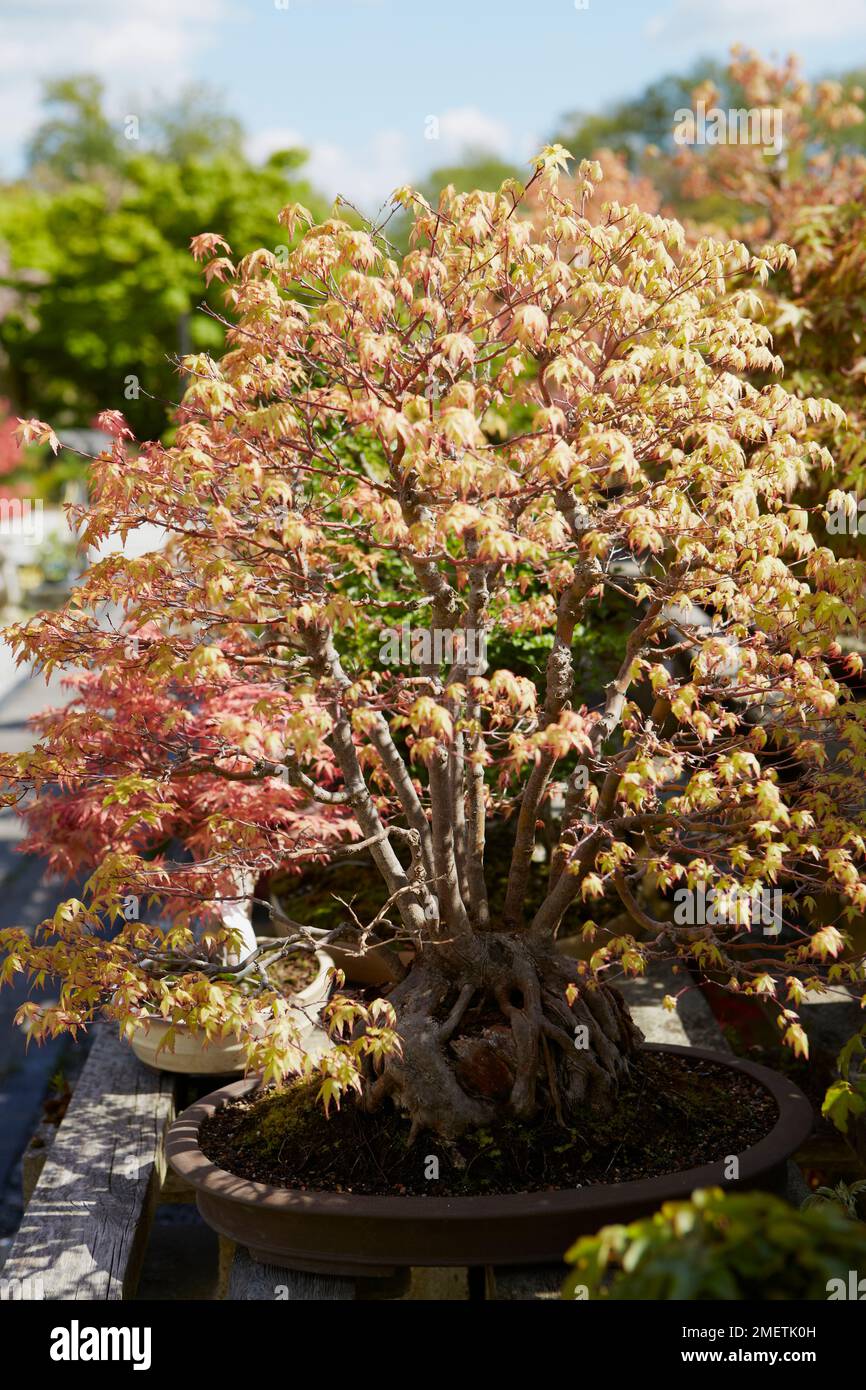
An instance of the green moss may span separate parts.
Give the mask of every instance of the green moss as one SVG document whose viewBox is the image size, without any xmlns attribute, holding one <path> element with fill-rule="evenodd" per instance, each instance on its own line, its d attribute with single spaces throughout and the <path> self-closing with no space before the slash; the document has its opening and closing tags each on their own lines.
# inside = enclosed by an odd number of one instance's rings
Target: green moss
<svg viewBox="0 0 866 1390">
<path fill-rule="evenodd" d="M 303 1142 L 304 1133 L 312 1128 L 320 1130 L 321 1120 L 316 1108 L 316 1087 L 303 1083 L 270 1092 L 256 1100 L 248 1112 L 248 1122 L 237 1134 L 238 1149 L 255 1152 L 268 1160 L 275 1159 L 288 1138 Z"/>
</svg>

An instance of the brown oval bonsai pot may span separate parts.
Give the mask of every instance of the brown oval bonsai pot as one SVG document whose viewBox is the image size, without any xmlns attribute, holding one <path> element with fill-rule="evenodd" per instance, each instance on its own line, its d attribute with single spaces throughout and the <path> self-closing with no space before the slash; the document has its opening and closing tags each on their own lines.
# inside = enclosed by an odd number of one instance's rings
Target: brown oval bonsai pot
<svg viewBox="0 0 866 1390">
<path fill-rule="evenodd" d="M 167 1131 L 167 1157 L 175 1172 L 196 1189 L 199 1211 L 216 1231 L 248 1247 L 255 1260 L 314 1273 L 382 1276 L 406 1266 L 519 1265 L 559 1261 L 578 1235 L 594 1232 L 606 1224 L 624 1222 L 650 1213 L 667 1200 L 687 1198 L 694 1190 L 711 1186 L 771 1187 L 789 1157 L 803 1144 L 811 1129 L 814 1115 L 807 1099 L 793 1082 L 765 1067 L 698 1048 L 653 1043 L 648 1050 L 708 1061 L 749 1074 L 769 1092 L 778 1106 L 779 1115 L 769 1135 L 739 1155 L 739 1179 L 735 1182 L 725 1177 L 725 1160 L 670 1174 L 627 1182 L 520 1194 L 448 1197 L 378 1196 L 285 1189 L 236 1177 L 207 1159 L 198 1144 L 199 1126 L 208 1115 L 252 1089 L 254 1081 L 241 1081 L 210 1094 L 182 1113 Z"/>
</svg>

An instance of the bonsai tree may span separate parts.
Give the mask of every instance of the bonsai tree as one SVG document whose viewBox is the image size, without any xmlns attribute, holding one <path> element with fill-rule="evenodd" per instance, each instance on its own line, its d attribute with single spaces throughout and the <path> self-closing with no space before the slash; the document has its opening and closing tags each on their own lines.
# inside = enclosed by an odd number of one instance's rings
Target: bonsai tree
<svg viewBox="0 0 866 1390">
<path fill-rule="evenodd" d="M 120 844 L 106 849 L 86 888 L 34 936 L 5 932 L 5 976 L 22 969 L 60 978 L 58 1007 L 25 1013 L 36 1036 L 86 1024 L 100 1008 L 128 1028 L 146 997 L 176 1021 L 247 1030 L 251 1060 L 268 1079 L 295 1071 L 318 1076 L 325 1105 L 351 1091 L 367 1109 L 394 1102 L 412 1125 L 450 1140 L 503 1114 L 528 1122 L 543 1108 L 562 1118 L 612 1103 L 640 1037 L 612 980 L 667 955 L 710 972 L 727 989 L 759 994 L 776 1010 L 786 1044 L 805 1049 L 796 1006 L 823 972 L 862 986 L 863 965 L 837 924 L 810 918 L 813 895 L 832 889 L 844 914 L 864 908 L 863 714 L 829 670 L 841 634 L 859 629 L 866 606 L 865 565 L 817 547 L 788 493 L 802 475 L 833 462 L 808 436 L 811 420 L 840 421 L 839 407 L 744 379 L 782 371 L 751 287 L 791 260 L 789 250 L 705 239 L 687 249 L 680 225 L 616 202 L 586 215 L 599 168 L 586 162 L 566 185 L 567 152 L 555 145 L 539 156 L 527 188 L 508 180 L 497 193 L 443 191 L 436 209 L 407 188 L 395 195 L 412 219 L 411 249 L 397 260 L 383 232 L 285 207 L 279 219 L 298 244 L 284 263 L 263 249 L 235 263 L 220 235 L 195 236 L 192 249 L 228 287 L 227 353 L 184 359 L 188 380 L 173 444 L 131 449 L 122 417 L 103 415 L 115 446 L 95 460 L 83 538 L 91 544 L 149 522 L 165 529 L 166 547 L 136 559 L 114 554 L 91 568 L 68 606 L 11 631 L 21 657 L 93 670 L 100 689 L 135 679 L 123 731 L 148 743 L 129 771 L 110 756 L 111 712 L 61 712 L 35 751 L 3 761 L 15 797 L 85 791 L 92 805 L 125 808 Z M 247 802 L 251 783 L 271 797 L 287 782 L 323 808 L 349 812 L 383 882 L 384 905 L 372 923 L 337 908 L 333 934 L 351 930 L 362 946 L 389 929 L 416 948 L 405 977 L 373 1005 L 338 997 L 328 1008 L 336 1046 L 315 1062 L 300 1056 L 279 998 L 265 984 L 246 997 L 255 952 L 226 980 L 227 931 L 195 936 L 195 908 L 239 899 L 238 877 L 282 867 L 292 848 Z M 575 625 L 611 592 L 634 614 L 616 675 L 593 708 L 573 685 Z M 195 805 L 203 824 L 190 864 L 144 856 L 137 826 L 157 823 L 188 778 L 204 775 L 225 794 Z M 153 869 L 159 901 L 184 900 L 167 926 L 125 922 L 110 940 L 100 928 Z M 547 668 L 538 682 L 486 660 L 504 634 L 548 634 Z M 485 875 L 485 831 L 508 816 L 514 843 L 503 910 L 492 914 Z M 743 898 L 780 884 L 789 926 L 766 935 L 741 913 Z M 705 883 L 736 909 L 681 923 L 663 904 L 678 885 L 698 899 Z M 560 838 L 548 865 L 536 863 L 536 828 L 550 799 L 559 806 Z M 557 933 L 570 916 L 596 948 L 585 961 L 557 952 Z M 208 727 L 181 702 L 147 731 L 148 711 L 181 687 L 209 710 Z M 629 930 L 597 927 L 589 916 L 607 899 L 622 904 Z M 108 602 L 125 612 L 126 635 L 98 616 Z M 47 424 L 29 421 L 23 437 L 51 440 Z M 306 924 L 292 922 L 290 941 L 309 941 Z M 540 906 L 525 910 L 541 878 Z M 130 652 L 128 633 L 148 633 Z"/>
<path fill-rule="evenodd" d="M 152 627 L 125 638 L 130 670 L 118 665 L 105 672 L 82 673 L 70 679 L 71 697 L 60 709 L 49 709 L 34 719 L 47 771 L 53 758 L 56 784 L 51 795 L 39 796 L 23 809 L 28 831 L 21 849 L 45 857 L 49 871 L 68 879 L 96 871 L 108 854 L 112 856 L 112 874 L 121 858 L 129 860 L 126 916 L 137 921 L 141 901 L 157 896 L 160 885 L 169 880 L 163 863 L 185 850 L 186 893 L 173 892 L 160 906 L 179 922 L 223 920 L 227 909 L 238 923 L 248 951 L 257 946 L 250 926 L 242 923 L 251 906 L 257 855 L 267 867 L 277 861 L 291 874 L 326 858 L 342 843 L 349 853 L 358 826 L 347 806 L 321 804 L 288 780 L 227 778 L 207 770 L 208 760 L 222 758 L 224 731 L 240 720 L 247 740 L 256 738 L 253 707 L 269 690 L 254 683 L 233 684 L 223 693 L 177 673 L 164 688 L 142 681 L 134 655 L 160 634 Z M 177 725 L 184 728 L 183 752 L 195 745 L 201 762 L 164 781 L 160 804 L 150 804 L 145 815 L 129 810 L 137 779 L 160 777 L 177 747 Z M 241 881 L 247 888 L 236 904 L 207 896 L 217 892 L 241 820 L 248 825 L 257 845 Z M 325 794 L 340 778 L 331 750 L 324 747 L 316 767 L 317 784 Z M 284 718 L 315 724 L 317 713 L 300 699 Z M 103 782 L 106 775 L 118 779 L 117 796 L 107 799 Z M 74 747 L 70 747 L 69 730 L 75 721 Z M 112 651 L 114 638 L 106 635 L 107 648 Z"/>
</svg>

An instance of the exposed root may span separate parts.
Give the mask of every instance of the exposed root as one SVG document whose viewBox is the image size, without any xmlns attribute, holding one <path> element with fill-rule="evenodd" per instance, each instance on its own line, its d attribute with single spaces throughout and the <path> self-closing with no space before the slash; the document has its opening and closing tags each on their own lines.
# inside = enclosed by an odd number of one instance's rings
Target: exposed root
<svg viewBox="0 0 866 1390">
<path fill-rule="evenodd" d="M 418 964 L 391 994 L 390 1000 L 397 1012 L 403 1054 L 388 1058 L 382 1073 L 365 1095 L 366 1108 L 373 1109 L 390 1096 L 411 1118 L 410 1144 L 425 1129 L 451 1139 L 468 1129 L 487 1123 L 494 1113 L 491 1103 L 470 1097 L 459 1085 L 446 1049 L 448 1029 L 459 1025 L 459 1011 L 456 1005 L 443 1024 L 436 1018 L 450 989 L 442 974 Z M 464 1008 L 471 996 L 466 994 Z"/>
<path fill-rule="evenodd" d="M 426 1130 L 450 1142 L 469 1129 L 486 1126 L 504 1114 L 528 1121 L 548 1104 L 563 1124 L 577 1118 L 582 1106 L 602 1109 L 613 1101 L 631 1055 L 642 1038 L 615 988 L 580 982 L 575 961 L 517 935 L 479 934 L 477 959 L 461 964 L 458 983 L 431 947 L 388 996 L 396 1011 L 403 1054 L 388 1057 L 380 1074 L 370 1081 L 363 1100 L 372 1110 L 389 1098 L 411 1119 L 410 1142 Z M 569 1004 L 569 986 L 577 991 Z"/>
</svg>

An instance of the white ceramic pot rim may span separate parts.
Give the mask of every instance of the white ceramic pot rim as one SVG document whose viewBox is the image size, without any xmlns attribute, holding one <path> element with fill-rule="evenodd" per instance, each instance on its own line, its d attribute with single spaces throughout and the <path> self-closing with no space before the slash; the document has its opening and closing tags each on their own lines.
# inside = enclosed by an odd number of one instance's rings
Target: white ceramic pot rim
<svg viewBox="0 0 866 1390">
<path fill-rule="evenodd" d="M 329 973 L 334 966 L 333 958 L 323 949 L 316 947 L 315 954 L 318 970 L 312 981 L 302 990 L 295 994 L 286 996 L 293 1008 L 303 1011 L 310 1007 L 321 1006 L 326 1002 L 330 988 Z M 177 1032 L 198 1032 L 182 1022 L 172 1025 L 171 1020 L 151 1011 L 143 1011 L 137 1015 L 138 1025 L 144 1027 L 147 1031 L 174 1028 Z M 260 942 L 275 943 L 279 942 L 280 938 L 259 938 Z M 231 1042 L 231 1035 L 225 1038 L 214 1040 L 225 1044 Z M 308 1023 L 312 1024 L 316 1021 L 311 1018 Z"/>
</svg>

